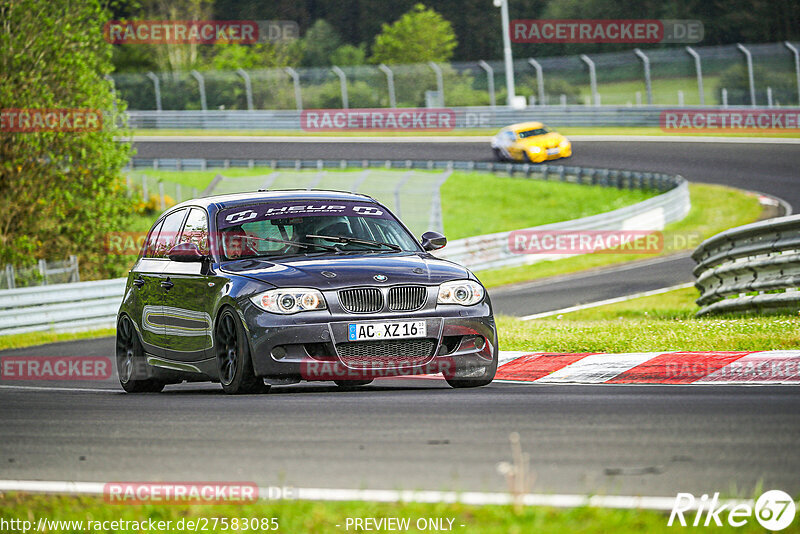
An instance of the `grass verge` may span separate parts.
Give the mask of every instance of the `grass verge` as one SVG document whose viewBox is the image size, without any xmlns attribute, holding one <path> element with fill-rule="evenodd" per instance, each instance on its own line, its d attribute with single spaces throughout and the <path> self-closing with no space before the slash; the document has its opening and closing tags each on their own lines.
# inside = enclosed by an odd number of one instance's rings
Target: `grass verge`
<svg viewBox="0 0 800 534">
<path fill-rule="evenodd" d="M 126 505 L 120 506 L 105 504 L 101 497 L 0 494 L 0 520 L 18 519 L 36 522 L 42 517 L 51 520 L 92 522 L 119 521 L 169 521 L 172 527 L 159 531 L 174 532 L 192 531 L 185 526 L 187 521 L 199 522 L 209 528 L 203 532 L 229 532 L 236 531 L 213 527 L 213 518 L 244 519 L 277 518 L 278 532 L 338 533 L 357 530 L 351 525 L 347 528 L 347 518 L 408 519 L 410 528 L 405 532 L 423 532 L 438 529 L 417 529 L 417 521 L 430 518 L 443 519 L 446 527 L 452 522 L 452 532 L 473 532 L 507 534 L 534 532 L 542 534 L 570 532 L 593 533 L 674 532 L 675 527 L 667 527 L 668 514 L 652 511 L 590 508 L 558 509 L 542 507 L 525 507 L 516 512 L 512 506 L 477 506 L 454 504 L 286 501 L 267 501 L 237 506 Z M 146 525 L 143 529 L 103 528 L 91 530 L 73 528 L 48 530 L 56 534 L 63 532 L 153 532 Z M 753 518 L 743 527 L 717 529 L 713 531 L 742 533 L 762 532 Z M 784 532 L 797 532 L 797 527 L 791 527 Z M 184 529 L 175 528 L 182 519 Z"/>
<path fill-rule="evenodd" d="M 408 137 L 429 136 L 438 137 L 485 136 L 488 144 L 489 137 L 495 135 L 501 128 L 476 128 L 445 131 L 400 131 L 396 132 L 378 131 L 366 131 L 307 132 L 298 130 L 212 130 L 190 129 L 179 130 L 175 129 L 139 129 L 133 131 L 133 136 L 182 136 L 215 137 L 238 136 L 307 137 Z M 797 138 L 798 134 L 792 131 L 734 132 L 723 131 L 717 132 L 665 132 L 661 128 L 640 126 L 630 127 L 560 127 L 556 124 L 549 124 L 564 135 L 612 135 L 693 136 L 736 137 Z"/>
<path fill-rule="evenodd" d="M 564 314 L 554 317 L 525 321 L 503 315 L 497 318 L 500 345 L 503 350 L 518 350 L 550 352 L 614 352 L 777 350 L 800 349 L 800 316 L 785 314 L 758 316 L 729 316 L 694 318 L 698 308 L 694 301 L 700 296 L 696 288 L 685 288 L 661 294 Z"/>
<path fill-rule="evenodd" d="M 47 332 L 36 332 L 6 335 L 0 336 L 0 350 L 7 350 L 47 344 L 58 342 L 85 339 L 90 339 L 114 336 L 116 331 L 115 328 L 104 328 L 84 331 L 67 333 Z"/>
<path fill-rule="evenodd" d="M 682 220 L 667 226 L 664 231 L 664 250 L 659 254 L 612 254 L 608 253 L 588 254 L 551 261 L 545 261 L 528 265 L 480 271 L 476 274 L 485 286 L 489 288 L 557 275 L 567 274 L 600 267 L 675 253 L 684 250 L 694 249 L 703 240 L 724 230 L 759 220 L 762 209 L 757 196 L 730 187 L 702 184 L 690 184 L 691 208 L 690 213 Z"/>
</svg>

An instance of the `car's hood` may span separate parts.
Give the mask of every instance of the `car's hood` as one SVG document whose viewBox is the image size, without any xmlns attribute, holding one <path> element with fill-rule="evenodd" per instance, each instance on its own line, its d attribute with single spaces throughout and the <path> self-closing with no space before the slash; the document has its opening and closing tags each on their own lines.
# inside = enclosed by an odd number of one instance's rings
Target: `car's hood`
<svg viewBox="0 0 800 534">
<path fill-rule="evenodd" d="M 557 146 L 561 141 L 565 139 L 564 136 L 556 132 L 552 132 L 545 134 L 526 138 L 517 141 L 524 146 L 539 146 L 549 148 Z"/>
<path fill-rule="evenodd" d="M 430 256 L 429 254 L 405 253 L 377 253 L 341 256 L 330 255 L 271 261 L 264 259 L 244 259 L 223 264 L 222 270 L 229 273 L 245 276 L 280 287 L 311 287 L 321 289 L 337 289 L 343 287 L 362 285 L 437 284 L 450 280 L 468 278 L 468 272 L 464 267 Z M 374 276 L 385 275 L 386 281 L 375 280 Z"/>
</svg>

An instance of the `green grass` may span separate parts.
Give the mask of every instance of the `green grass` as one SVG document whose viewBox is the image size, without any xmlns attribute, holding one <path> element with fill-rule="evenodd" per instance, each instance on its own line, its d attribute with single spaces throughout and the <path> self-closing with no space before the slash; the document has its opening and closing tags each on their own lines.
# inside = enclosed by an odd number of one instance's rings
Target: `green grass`
<svg viewBox="0 0 800 534">
<path fill-rule="evenodd" d="M 659 79 L 655 77 L 652 81 L 653 104 L 663 106 L 678 105 L 678 90 L 684 91 L 684 105 L 700 105 L 696 77 L 692 77 Z M 642 79 L 625 81 L 598 83 L 598 90 L 602 105 L 613 105 L 622 106 L 636 104 L 636 91 L 640 92 L 643 105 L 647 103 L 647 97 L 645 83 Z M 705 105 L 718 105 L 717 96 L 718 76 L 704 76 L 703 83 L 704 89 Z M 584 103 L 591 101 L 591 88 L 588 84 L 579 86 Z"/>
<path fill-rule="evenodd" d="M 315 137 L 376 137 L 445 136 L 477 136 L 486 137 L 486 141 L 497 132 L 500 128 L 473 128 L 439 132 L 413 131 L 415 132 L 357 131 L 325 132 L 305 132 L 297 130 L 211 130 L 189 129 L 182 130 L 168 129 L 141 129 L 132 131 L 134 136 L 211 136 L 215 137 L 234 136 Z M 548 124 L 564 135 L 605 135 L 694 136 L 795 138 L 800 135 L 795 131 L 777 132 L 729 132 L 725 131 L 715 132 L 665 132 L 659 127 L 636 126 L 630 127 L 603 126 L 597 127 L 560 127 L 555 123 Z"/>
<path fill-rule="evenodd" d="M 17 334 L 13 334 L 0 336 L 0 350 L 14 349 L 65 341 L 70 341 L 82 339 L 90 339 L 104 337 L 115 336 L 115 328 L 105 328 L 72 333 L 40 332 L 36 332 Z"/>
<path fill-rule="evenodd" d="M 441 200 L 445 233 L 450 240 L 524 228 L 584 217 L 616 209 L 639 202 L 653 196 L 654 192 L 649 191 L 627 190 L 550 182 L 498 176 L 485 173 L 465 173 L 455 172 L 441 188 Z"/>
<path fill-rule="evenodd" d="M 693 249 L 703 240 L 726 229 L 756 221 L 761 213 L 762 209 L 757 197 L 739 190 L 723 186 L 700 184 L 690 184 L 690 191 L 692 207 L 689 214 L 682 220 L 667 226 L 664 231 L 665 237 L 665 248 L 661 255 L 669 254 L 682 250 Z M 552 261 L 545 261 L 523 266 L 480 271 L 476 274 L 485 286 L 492 287 L 522 282 L 545 277 L 571 273 L 631 261 L 652 258 L 655 254 L 589 254 Z M 677 242 L 686 246 L 671 246 Z M 687 240 L 674 239 L 682 236 Z"/>
<path fill-rule="evenodd" d="M 588 216 L 620 208 L 652 197 L 655 192 L 597 187 L 574 184 L 568 184 L 499 176 L 488 173 L 472 173 L 455 171 L 441 188 L 441 200 L 445 233 L 450 240 L 496 232 L 506 231 Z M 190 187 L 205 188 L 218 172 L 227 177 L 258 176 L 272 172 L 269 168 L 233 169 L 202 171 L 183 171 L 149 170 L 135 173 Z M 392 204 L 394 198 L 382 199 Z M 332 170 L 331 172 L 361 172 Z M 406 171 L 396 171 L 399 176 Z"/>
<path fill-rule="evenodd" d="M 41 516 L 53 520 L 131 521 L 156 520 L 171 521 L 173 527 L 167 532 L 180 532 L 174 528 L 179 520 L 196 520 L 202 518 L 278 518 L 278 532 L 301 533 L 327 533 L 355 532 L 354 527 L 346 528 L 346 518 L 408 518 L 412 527 L 406 532 L 419 532 L 414 526 L 419 518 L 453 518 L 453 533 L 516 534 L 528 533 L 557 534 L 568 532 L 591 533 L 653 533 L 697 530 L 690 527 L 667 527 L 668 514 L 651 511 L 589 508 L 557 509 L 542 507 L 524 507 L 516 512 L 512 506 L 475 506 L 456 504 L 284 501 L 266 501 L 238 506 L 224 505 L 202 506 L 162 505 L 112 505 L 104 503 L 101 497 L 9 494 L 0 495 L 0 519 L 38 520 Z M 740 533 L 760 532 L 757 522 L 752 517 L 744 527 L 707 529 L 701 531 Z M 796 523 L 784 532 L 799 532 Z M 206 532 L 238 532 L 218 529 Z M 115 532 L 136 532 L 129 530 L 118 530 Z"/>
<path fill-rule="evenodd" d="M 526 321 L 506 316 L 497 317 L 501 350 L 518 350 L 550 352 L 597 352 L 700 351 L 777 350 L 800 349 L 800 316 L 792 314 L 780 314 L 760 316 L 731 316 L 694 318 L 699 308 L 694 301 L 700 295 L 694 287 L 541 319 Z"/>
</svg>

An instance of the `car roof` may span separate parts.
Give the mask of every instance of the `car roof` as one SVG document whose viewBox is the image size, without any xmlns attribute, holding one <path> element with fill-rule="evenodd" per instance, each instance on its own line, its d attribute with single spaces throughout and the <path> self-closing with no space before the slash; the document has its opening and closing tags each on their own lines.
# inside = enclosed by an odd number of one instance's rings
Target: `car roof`
<svg viewBox="0 0 800 534">
<path fill-rule="evenodd" d="M 366 195 L 346 191 L 294 189 L 295 190 L 270 190 L 220 195 L 198 198 L 182 202 L 174 207 L 169 211 L 186 206 L 200 206 L 207 209 L 213 206 L 220 209 L 250 204 L 261 201 L 290 200 L 307 200 L 318 201 L 322 200 L 341 201 L 345 200 L 378 203 L 375 199 Z"/>
<path fill-rule="evenodd" d="M 535 121 L 529 121 L 531 122 L 526 122 L 513 124 L 507 127 L 510 130 L 517 132 L 519 131 L 544 127 L 543 123 Z"/>
</svg>

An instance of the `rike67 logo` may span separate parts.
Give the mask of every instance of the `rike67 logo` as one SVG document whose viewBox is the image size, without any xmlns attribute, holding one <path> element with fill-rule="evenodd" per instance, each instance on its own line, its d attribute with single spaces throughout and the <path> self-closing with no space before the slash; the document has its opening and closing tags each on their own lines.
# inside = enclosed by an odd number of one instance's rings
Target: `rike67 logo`
<svg viewBox="0 0 800 534">
<path fill-rule="evenodd" d="M 710 500 L 704 493 L 698 501 L 692 493 L 678 493 L 668 521 L 668 527 L 676 523 L 682 526 L 722 526 L 726 523 L 734 527 L 740 527 L 745 525 L 754 518 L 764 528 L 770 531 L 779 531 L 788 527 L 794 520 L 796 509 L 795 502 L 788 494 L 780 490 L 771 490 L 762 494 L 753 505 L 752 501 L 747 502 L 739 501 L 719 502 L 719 493 L 714 493 Z"/>
</svg>

